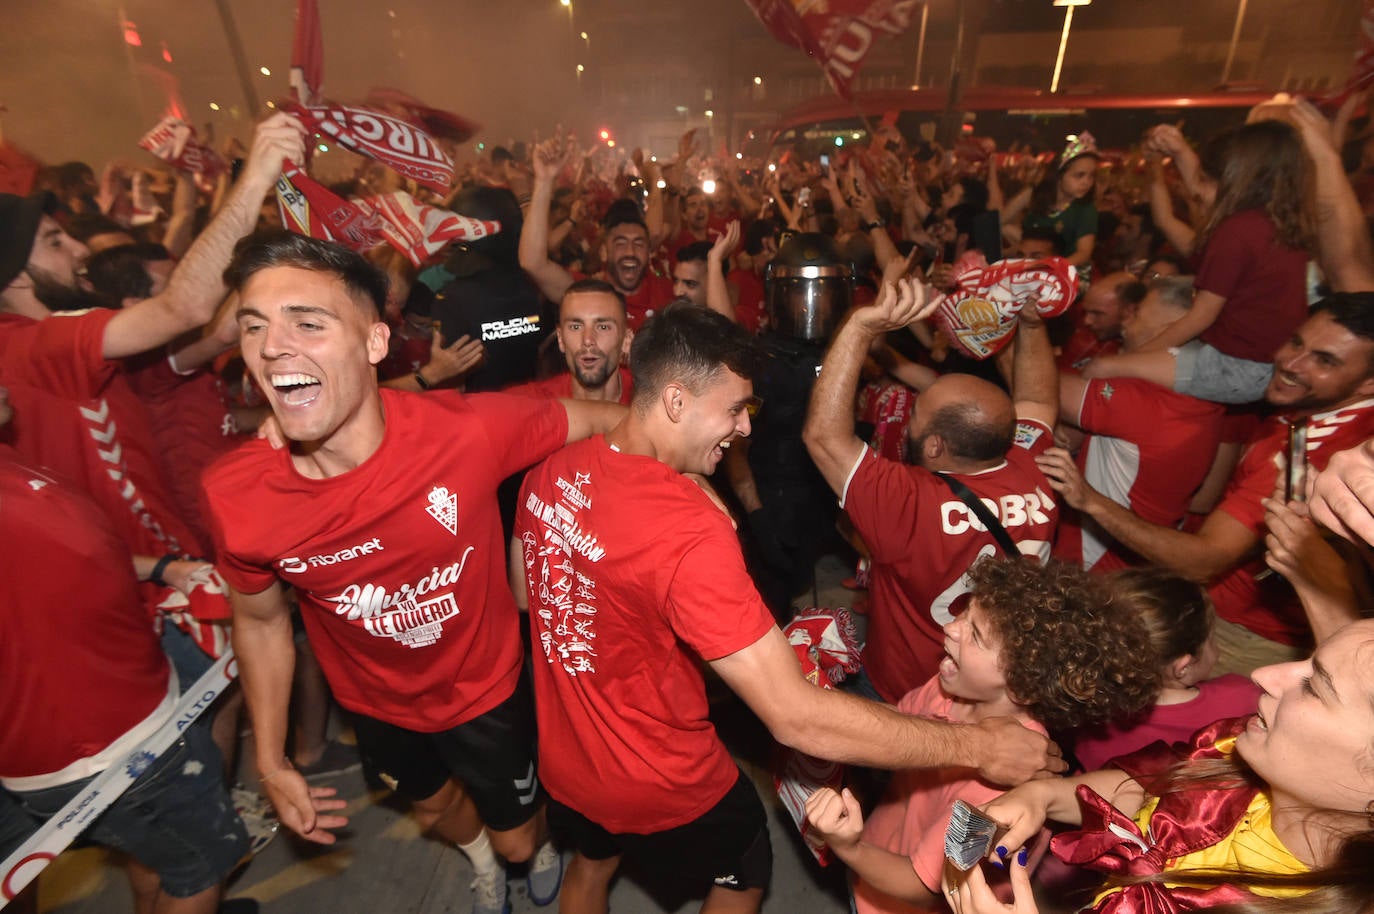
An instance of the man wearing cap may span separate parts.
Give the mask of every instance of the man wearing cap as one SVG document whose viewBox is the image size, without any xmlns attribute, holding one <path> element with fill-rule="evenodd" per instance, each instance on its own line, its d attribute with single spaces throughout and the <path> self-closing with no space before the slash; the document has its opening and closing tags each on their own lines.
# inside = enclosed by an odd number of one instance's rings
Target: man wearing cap
<svg viewBox="0 0 1374 914">
<path fill-rule="evenodd" d="M 19 417 L 9 430 L 8 441 L 29 463 L 51 467 L 81 487 L 106 513 L 134 554 L 149 611 L 191 612 L 199 618 L 228 618 L 228 605 L 214 579 L 204 580 L 208 568 L 183 558 L 208 554 L 173 506 L 160 474 L 146 414 L 120 373 L 120 360 L 160 346 L 209 321 L 225 294 L 221 274 L 235 242 L 255 227 L 261 202 L 273 186 L 284 158 L 303 159 L 303 131 L 293 119 L 279 114 L 259 125 L 242 175 L 223 207 L 172 274 L 164 291 L 124 309 L 60 313 L 93 303 L 80 280 L 86 248 L 69 237 L 52 217 L 55 201 L 46 193 L 25 198 L 0 194 L 0 383 L 8 388 Z M 223 644 L 222 627 L 187 624 L 204 649 L 214 654 Z"/>
</svg>

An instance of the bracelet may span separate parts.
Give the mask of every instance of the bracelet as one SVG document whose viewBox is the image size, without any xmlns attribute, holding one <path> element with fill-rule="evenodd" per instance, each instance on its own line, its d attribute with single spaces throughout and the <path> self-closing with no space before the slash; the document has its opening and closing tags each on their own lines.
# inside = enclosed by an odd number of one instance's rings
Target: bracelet
<svg viewBox="0 0 1374 914">
<path fill-rule="evenodd" d="M 259 785 L 265 784 L 273 778 L 284 771 L 295 770 L 288 757 L 282 757 L 283 765 L 266 775 L 259 774 Z"/>
<path fill-rule="evenodd" d="M 162 575 L 170 563 L 179 559 L 178 556 L 171 554 L 165 554 L 154 565 L 149 575 L 149 581 L 159 586 L 168 586 Z"/>
<path fill-rule="evenodd" d="M 414 379 L 422 391 L 431 391 L 434 385 L 425 378 L 420 370 L 416 370 L 414 373 Z"/>
<path fill-rule="evenodd" d="M 886 222 L 881 219 L 867 223 L 863 227 L 865 231 L 872 231 L 876 229 L 882 229 L 886 228 Z"/>
</svg>

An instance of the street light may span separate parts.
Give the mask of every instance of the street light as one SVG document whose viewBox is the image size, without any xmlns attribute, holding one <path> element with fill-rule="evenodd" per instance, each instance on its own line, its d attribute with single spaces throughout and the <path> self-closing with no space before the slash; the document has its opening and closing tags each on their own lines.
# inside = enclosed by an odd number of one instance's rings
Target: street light
<svg viewBox="0 0 1374 914">
<path fill-rule="evenodd" d="M 1053 0 L 1054 7 L 1065 7 L 1065 19 L 1052 79 L 1050 90 L 1052 94 L 1057 92 L 1068 39 L 1075 7 L 1091 5 L 1092 0 Z"/>
</svg>

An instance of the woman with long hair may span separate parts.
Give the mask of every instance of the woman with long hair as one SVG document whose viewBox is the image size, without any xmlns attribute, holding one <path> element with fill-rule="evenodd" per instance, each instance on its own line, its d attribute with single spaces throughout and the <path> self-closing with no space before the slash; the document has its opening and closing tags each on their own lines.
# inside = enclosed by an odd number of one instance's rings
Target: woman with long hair
<svg viewBox="0 0 1374 914">
<path fill-rule="evenodd" d="M 1200 908 L 1253 912 L 1280 910 L 1297 914 L 1351 914 L 1374 908 L 1374 619 L 1348 624 L 1320 645 L 1311 660 L 1259 668 L 1252 676 L 1262 690 L 1256 715 L 1215 723 L 1196 734 L 1191 747 L 1156 745 L 1112 762 L 1112 767 L 1073 778 L 1030 781 L 986 805 L 986 814 L 1009 827 L 995 854 L 1010 866 L 1015 901 L 1008 906 L 995 899 L 978 867 L 955 879 L 946 876 L 945 892 L 956 914 L 1036 914 L 1023 854 L 1007 854 L 1034 838 L 1048 818 L 1084 827 L 1054 839 L 1056 856 L 1110 873 L 1107 886 L 1093 901 L 1094 912 L 1163 914 Z"/>
<path fill-rule="evenodd" d="M 1215 186 L 1214 201 L 1194 240 L 1196 298 L 1189 312 L 1136 352 L 1100 359 L 1085 370 L 1085 377 L 1142 377 L 1191 396 L 1223 403 L 1247 403 L 1260 399 L 1272 376 L 1272 356 L 1305 318 L 1307 264 L 1314 234 L 1310 169 L 1297 133 L 1285 123 L 1266 119 L 1220 134 L 1202 151 L 1201 166 L 1205 182 Z"/>
</svg>

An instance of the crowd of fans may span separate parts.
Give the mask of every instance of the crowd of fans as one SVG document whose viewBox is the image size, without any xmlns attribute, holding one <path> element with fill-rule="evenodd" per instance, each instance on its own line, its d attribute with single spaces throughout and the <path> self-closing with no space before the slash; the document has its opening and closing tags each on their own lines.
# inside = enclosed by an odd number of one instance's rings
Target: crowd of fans
<svg viewBox="0 0 1374 914">
<path fill-rule="evenodd" d="M 857 911 L 1070 909 L 1169 911 L 1281 899 L 1286 911 L 1363 910 L 1374 903 L 1367 849 L 1374 833 L 1369 598 L 1374 496 L 1374 136 L 1356 95 L 1331 117 L 1282 95 L 1212 138 L 1157 126 L 1132 150 L 1099 150 L 1086 128 L 1061 150 L 1003 150 L 979 137 L 946 148 L 887 128 L 824 158 L 779 148 L 766 160 L 710 151 L 689 131 L 671 158 L 580 143 L 560 127 L 543 142 L 513 143 L 461 168 L 443 195 L 368 161 L 332 191 L 346 198 L 394 191 L 501 228 L 417 265 L 385 245 L 362 254 L 283 233 L 271 193 L 284 159 L 304 165 L 308 137 L 288 114 L 263 122 L 231 175 L 208 182 L 175 170 L 70 164 L 42 170 L 33 196 L 0 196 L 0 708 L 12 718 L 0 745 L 0 857 L 169 719 L 174 701 L 234 642 L 243 686 L 193 726 L 87 834 L 127 853 L 138 911 L 215 911 L 226 880 L 276 817 L 300 838 L 329 844 L 344 804 L 316 781 L 357 763 L 407 800 L 425 832 L 460 846 L 476 872 L 474 911 L 500 913 L 506 902 L 504 862 L 528 862 L 532 898 L 602 912 L 620 857 L 701 880 L 711 910 L 757 910 L 772 871 L 766 817 L 709 723 L 702 660 L 786 747 L 859 766 L 851 788 L 820 787 L 805 804 L 808 830 L 850 868 Z M 1067 314 L 1043 319 L 1033 301 L 1007 314 L 1014 338 L 994 359 L 973 359 L 935 316 L 975 264 L 1050 258 L 1075 266 L 1081 291 Z M 854 563 L 855 607 L 867 617 L 862 667 L 835 691 L 806 682 L 778 629 L 814 592 L 816 559 L 829 553 Z M 954 800 L 981 806 L 1002 825 L 987 874 L 947 867 L 944 839 Z M 232 783 L 246 698 L 261 796 Z M 326 737 L 331 692 L 358 736 L 358 750 Z"/>
</svg>

